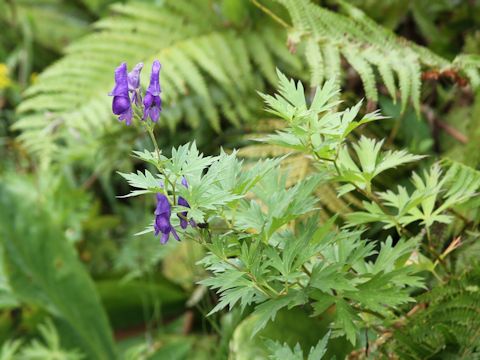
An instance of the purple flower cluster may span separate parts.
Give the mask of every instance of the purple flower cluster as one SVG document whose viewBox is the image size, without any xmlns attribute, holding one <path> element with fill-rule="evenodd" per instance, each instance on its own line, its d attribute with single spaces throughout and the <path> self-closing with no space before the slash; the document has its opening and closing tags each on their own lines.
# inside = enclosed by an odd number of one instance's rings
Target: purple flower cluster
<svg viewBox="0 0 480 360">
<path fill-rule="evenodd" d="M 142 97 L 140 91 L 140 74 L 143 67 L 143 63 L 138 63 L 131 72 L 127 72 L 127 64 L 123 63 L 115 69 L 115 85 L 112 91 L 108 95 L 113 96 L 112 107 L 112 112 L 119 117 L 117 118 L 121 121 L 125 120 L 126 125 L 130 125 L 133 117 L 133 111 L 132 106 L 135 105 L 140 107 L 143 106 L 143 120 L 150 118 L 153 122 L 157 122 L 159 118 L 162 109 L 162 105 L 160 96 L 161 90 L 159 79 L 159 73 L 162 65 L 156 59 L 152 65 L 149 85 L 142 103 Z"/>
<path fill-rule="evenodd" d="M 143 68 L 143 63 L 138 63 L 131 72 L 128 72 L 126 62 L 123 63 L 115 69 L 115 85 L 109 95 L 113 96 L 112 107 L 112 112 L 119 117 L 117 118 L 121 121 L 125 120 L 126 125 L 130 125 L 133 118 L 133 105 L 138 107 L 144 112 L 141 120 L 145 121 L 149 118 L 154 122 L 158 122 L 162 108 L 162 103 L 160 95 L 161 91 L 159 76 L 161 65 L 159 61 L 155 60 L 152 65 L 149 84 L 142 101 L 142 95 L 140 91 L 140 74 Z M 157 202 L 154 214 L 155 216 L 154 227 L 155 237 L 161 233 L 160 243 L 164 244 L 167 243 L 171 233 L 178 242 L 180 239 L 175 229 L 170 222 L 171 214 L 171 204 L 167 196 L 162 193 L 157 193 L 156 198 Z M 177 213 L 180 223 L 181 229 L 186 229 L 190 223 L 193 228 L 197 225 L 193 219 L 187 220 L 188 211 L 182 211 Z M 178 205 L 186 208 L 190 208 L 189 204 L 185 198 L 178 196 Z M 183 178 L 182 181 L 183 186 L 188 187 L 187 179 Z"/>
<path fill-rule="evenodd" d="M 167 243 L 171 233 L 176 240 L 180 241 L 178 234 L 170 222 L 171 212 L 171 205 L 166 195 L 160 193 L 156 194 L 157 204 L 154 214 L 155 218 L 154 226 L 155 236 L 162 234 L 160 241 L 163 244 Z M 181 229 L 186 229 L 189 223 L 193 227 L 197 226 L 195 222 L 192 218 L 189 222 L 187 218 L 188 211 L 183 211 L 176 214 L 179 217 Z M 190 206 L 186 199 L 180 196 L 178 199 L 178 205 L 189 208 Z M 188 187 L 188 183 L 184 177 L 181 183 L 186 187 Z"/>
</svg>

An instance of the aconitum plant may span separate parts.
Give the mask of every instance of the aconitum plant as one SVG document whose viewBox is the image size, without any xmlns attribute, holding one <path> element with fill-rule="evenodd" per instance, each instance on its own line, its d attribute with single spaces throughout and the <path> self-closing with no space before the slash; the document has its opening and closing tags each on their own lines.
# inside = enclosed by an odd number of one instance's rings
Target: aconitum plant
<svg viewBox="0 0 480 360">
<path fill-rule="evenodd" d="M 199 152 L 194 142 L 172 149 L 170 157 L 164 156 L 155 141 L 154 127 L 160 118 L 161 104 L 159 78 L 160 63 L 154 61 L 150 81 L 142 102 L 137 78 L 142 66 L 138 64 L 129 75 L 124 63 L 115 72 L 112 109 L 119 119 L 144 125 L 153 142 L 154 151 L 143 149 L 133 151 L 133 155 L 146 163 L 144 172 L 121 174 L 134 189 L 128 196 L 154 195 L 157 201 L 151 224 L 142 234 L 152 232 L 160 237 L 161 246 L 167 246 L 171 234 L 176 240 L 198 242 L 206 248 L 207 254 L 201 262 L 210 275 L 199 283 L 218 293 L 218 301 L 210 314 L 238 307 L 243 311 L 253 313 L 252 337 L 257 335 L 278 312 L 300 307 L 312 317 L 325 316 L 330 319 L 331 337 L 343 337 L 356 347 L 365 333 L 376 342 L 386 341 L 384 329 L 399 321 L 403 310 L 413 306 L 412 292 L 423 287 L 426 271 L 437 277 L 446 270 L 442 266 L 443 259 L 459 245 L 458 240 L 445 249 L 432 240 L 431 226 L 436 223 L 451 223 L 452 217 L 451 208 L 468 200 L 480 186 L 473 178 L 462 186 L 454 186 L 454 178 L 465 169 L 447 163 L 435 164 L 421 174 L 412 173 L 410 187 L 395 186 L 394 190 L 376 189 L 376 176 L 401 165 L 422 162 L 425 157 L 402 150 L 382 150 L 383 142 L 363 136 L 353 136 L 361 127 L 384 118 L 377 111 L 360 116 L 361 104 L 339 111 L 338 91 L 332 81 L 317 89 L 312 99 L 307 100 L 303 86 L 279 73 L 278 93 L 274 96 L 262 95 L 268 112 L 285 121 L 285 128 L 260 140 L 266 144 L 271 144 L 291 150 L 289 155 L 246 164 L 239 159 L 235 150 L 208 157 Z M 340 197 L 355 191 L 362 200 L 353 212 L 321 221 L 319 214 L 319 186 L 334 185 Z M 287 186 L 288 173 L 281 166 L 292 153 L 310 163 L 310 173 L 293 185 Z M 378 239 L 367 239 L 365 229 L 373 223 L 380 224 Z M 319 344 L 310 354 L 321 354 L 327 340 L 319 333 Z M 430 260 L 421 253 L 431 256 L 438 261 Z"/>
<path fill-rule="evenodd" d="M 156 149 L 158 148 L 153 132 L 152 125 L 148 123 L 148 119 L 155 123 L 158 121 L 162 109 L 160 96 L 161 90 L 159 77 L 161 66 L 159 61 L 155 60 L 152 65 L 150 76 L 150 81 L 142 102 L 142 95 L 140 89 L 140 74 L 143 67 L 143 63 L 138 63 L 131 72 L 127 73 L 127 64 L 123 63 L 115 69 L 115 87 L 109 95 L 113 96 L 112 107 L 113 114 L 118 115 L 120 121 L 126 120 L 126 125 L 130 125 L 135 114 L 142 113 L 141 117 L 137 115 L 137 119 L 141 121 L 150 135 Z M 170 222 L 172 202 L 175 203 L 175 196 L 170 200 L 164 190 L 156 193 L 157 206 L 154 213 L 155 217 L 153 227 L 155 236 L 161 235 L 161 244 L 167 244 L 171 233 L 176 240 L 180 240 L 175 228 Z M 180 223 L 181 229 L 186 229 L 188 225 L 196 226 L 195 221 L 187 217 L 188 211 L 182 211 L 177 213 Z M 190 207 L 188 201 L 179 195 L 176 205 L 186 208 Z M 172 186 L 170 179 L 166 178 L 159 181 L 160 186 L 163 190 L 163 183 Z M 188 185 L 186 178 L 182 176 L 181 183 L 187 189 Z M 135 108 L 139 110 L 136 112 L 132 111 Z M 157 157 L 161 155 L 157 150 Z"/>
</svg>

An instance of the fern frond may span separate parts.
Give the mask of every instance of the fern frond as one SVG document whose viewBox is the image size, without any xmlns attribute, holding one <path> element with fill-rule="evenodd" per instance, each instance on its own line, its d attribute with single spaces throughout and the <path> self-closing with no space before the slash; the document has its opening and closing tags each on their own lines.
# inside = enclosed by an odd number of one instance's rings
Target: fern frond
<svg viewBox="0 0 480 360">
<path fill-rule="evenodd" d="M 321 49 L 318 43 L 312 39 L 309 39 L 306 44 L 305 54 L 307 62 L 311 70 L 311 76 L 310 83 L 311 87 L 316 87 L 322 84 L 324 77 L 324 60 L 322 54 Z"/>
<path fill-rule="evenodd" d="M 394 332 L 393 342 L 389 346 L 389 351 L 405 359 L 432 358 L 443 358 L 453 354 L 459 358 L 470 358 L 471 354 L 480 352 L 480 300 L 478 284 L 480 279 L 480 270 L 478 263 L 467 273 L 443 286 L 438 286 L 416 299 L 419 303 L 426 305 L 413 316 L 409 318 L 405 325 Z"/>
<path fill-rule="evenodd" d="M 465 73 L 470 80 L 473 87 L 480 86 L 480 59 L 473 55 L 460 55 L 452 62 L 439 56 L 425 48 L 395 35 L 392 31 L 377 24 L 359 9 L 344 1 L 338 1 L 346 15 L 334 12 L 317 5 L 309 0 L 276 0 L 284 5 L 290 15 L 293 26 L 290 38 L 300 42 L 306 41 L 305 54 L 308 64 L 316 66 L 312 70 L 312 74 L 318 74 L 318 61 L 313 62 L 316 46 L 311 42 L 317 42 L 322 50 L 322 57 L 325 61 L 325 74 L 337 77 L 340 60 L 340 54 L 344 56 L 348 62 L 359 74 L 364 86 L 366 97 L 373 101 L 377 101 L 376 83 L 380 80 L 385 84 L 390 95 L 395 98 L 396 87 L 394 74 L 396 74 L 403 110 L 410 100 L 418 113 L 420 106 L 421 78 L 422 68 L 434 68 L 440 70 L 451 69 Z M 311 77 L 313 85 L 319 80 L 315 77 Z M 380 79 L 376 77 L 373 68 L 377 69 Z M 329 52 L 327 57 L 325 51 Z"/>
<path fill-rule="evenodd" d="M 478 88 L 480 85 L 480 56 L 476 55 L 469 55 L 463 54 L 458 56 L 454 59 L 453 63 L 462 68 L 463 68 L 466 75 L 474 88 Z"/>
<path fill-rule="evenodd" d="M 11 26 L 20 33 L 26 32 L 31 37 L 30 41 L 34 40 L 46 48 L 59 53 L 65 45 L 85 34 L 88 30 L 89 18 L 75 7 L 76 4 L 69 3 L 61 0 L 17 0 L 14 4 L 5 1 L 0 4 L 0 20 L 3 26 Z"/>
<path fill-rule="evenodd" d="M 68 47 L 66 56 L 39 75 L 37 82 L 25 92 L 26 98 L 17 109 L 21 119 L 14 124 L 15 129 L 22 131 L 20 138 L 31 152 L 42 152 L 43 157 L 51 157 L 65 149 L 75 147 L 88 139 L 101 137 L 108 128 L 116 125 L 110 111 L 111 98 L 107 96 L 113 85 L 113 69 L 125 60 L 130 66 L 141 61 L 149 65 L 156 58 L 162 62 L 163 69 L 161 73 L 162 93 L 165 106 L 160 121 L 172 130 L 185 118 L 189 126 L 196 127 L 206 120 L 214 130 L 220 131 L 222 117 L 237 126 L 242 122 L 251 121 L 260 104 L 254 90 L 262 90 L 266 80 L 276 82 L 275 64 L 284 62 L 288 66 L 300 69 L 301 62 L 286 50 L 278 30 L 267 24 L 257 31 L 246 29 L 241 32 L 235 32 L 225 27 L 217 13 L 212 10 L 207 0 L 193 2 L 182 0 L 178 1 L 167 1 L 157 6 L 141 2 L 118 3 L 112 6 L 113 15 L 103 19 L 94 25 L 95 31 Z M 149 69 L 147 65 L 141 80 L 143 88 L 147 85 Z M 91 153 L 98 150 L 91 147 Z"/>
<path fill-rule="evenodd" d="M 322 46 L 322 55 L 325 60 L 325 68 L 326 80 L 333 80 L 337 88 L 339 88 L 341 81 L 341 62 L 340 53 L 337 47 L 333 45 L 325 42 Z"/>
<path fill-rule="evenodd" d="M 353 47 L 346 47 L 342 49 L 342 53 L 350 64 L 357 72 L 362 80 L 364 86 L 366 97 L 374 102 L 378 102 L 378 95 L 376 85 L 375 76 L 372 68 L 369 62 L 365 60 L 361 53 L 356 51 Z"/>
</svg>

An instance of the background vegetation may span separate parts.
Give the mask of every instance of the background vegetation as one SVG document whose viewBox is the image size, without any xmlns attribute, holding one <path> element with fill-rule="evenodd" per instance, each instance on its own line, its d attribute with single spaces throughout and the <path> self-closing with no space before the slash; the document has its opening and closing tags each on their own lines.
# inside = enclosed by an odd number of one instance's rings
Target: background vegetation
<svg viewBox="0 0 480 360">
<path fill-rule="evenodd" d="M 334 87 L 341 89 L 342 108 L 352 106 L 365 97 L 361 114 L 378 109 L 391 119 L 356 129 L 354 135 L 384 139 L 386 149 L 406 149 L 415 154 L 429 155 L 428 159 L 381 175 L 375 180 L 379 190 L 406 183 L 412 169 L 420 173 L 434 161 L 456 165 L 459 186 L 480 181 L 480 1 L 331 0 L 327 1 L 295 0 L 154 0 L 132 1 L 96 0 L 7 0 L 0 3 L 0 317 L 1 359 L 74 359 L 84 357 L 94 359 L 141 359 L 266 358 L 303 358 L 294 348 L 298 341 L 306 354 L 326 333 L 335 309 L 311 319 L 301 309 L 283 311 L 253 340 L 251 309 L 226 311 L 204 317 L 218 303 L 218 296 L 197 283 L 208 275 L 198 263 L 206 251 L 193 242 L 160 244 L 151 234 L 133 236 L 151 223 L 154 198 L 116 198 L 128 192 L 128 186 L 118 174 L 141 169 L 139 161 L 130 156 L 132 150 L 149 147 L 148 136 L 139 128 L 122 126 L 111 114 L 109 92 L 113 85 L 113 70 L 121 62 L 150 64 L 157 57 L 162 63 L 161 81 L 164 106 L 156 139 L 164 150 L 194 140 L 205 154 L 217 154 L 218 148 L 237 149 L 247 161 L 286 154 L 286 148 L 252 141 L 286 126 L 265 110 L 258 92 L 273 93 L 278 82 L 275 69 L 303 82 L 307 99 L 313 95 L 312 89 L 330 79 Z M 341 336 L 329 342 L 327 356 L 361 358 L 370 353 L 378 357 L 394 354 L 400 358 L 471 358 L 480 352 L 480 284 L 479 199 L 476 193 L 468 202 L 451 210 L 453 223 L 433 225 L 431 251 L 419 251 L 417 256 L 437 260 L 433 254 L 443 254 L 440 274 L 425 268 L 426 288 L 413 295 L 417 302 L 403 307 L 396 321 L 380 330 L 383 336 L 375 339 L 367 331 L 354 348 Z M 358 208 L 364 198 L 352 194 L 339 198 L 335 187 L 327 185 L 317 190 L 322 222 L 336 214 L 342 220 Z M 312 172 L 311 158 L 295 153 L 282 163 L 289 170 L 288 187 Z M 372 223 L 364 236 L 377 239 L 382 224 Z M 147 71 L 142 76 L 143 86 L 149 81 Z M 392 229 L 393 242 L 399 238 Z"/>
</svg>

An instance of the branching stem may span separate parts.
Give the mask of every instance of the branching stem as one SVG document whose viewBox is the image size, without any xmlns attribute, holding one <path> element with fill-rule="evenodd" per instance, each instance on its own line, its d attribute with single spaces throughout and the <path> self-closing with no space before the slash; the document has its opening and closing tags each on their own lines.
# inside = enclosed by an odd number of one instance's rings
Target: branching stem
<svg viewBox="0 0 480 360">
<path fill-rule="evenodd" d="M 385 207 L 378 197 L 371 191 L 367 191 L 361 188 L 353 182 L 348 182 L 353 186 L 354 186 L 356 190 L 370 200 L 377 204 L 383 212 L 385 214 L 393 221 L 399 233 L 402 233 L 408 236 L 414 236 L 404 227 L 391 215 L 390 215 Z M 337 164 L 338 156 L 339 153 L 338 150 L 334 159 L 325 158 L 320 156 L 312 149 L 315 158 L 320 161 L 329 162 L 333 164 L 338 176 L 341 176 L 341 172 Z"/>
</svg>

